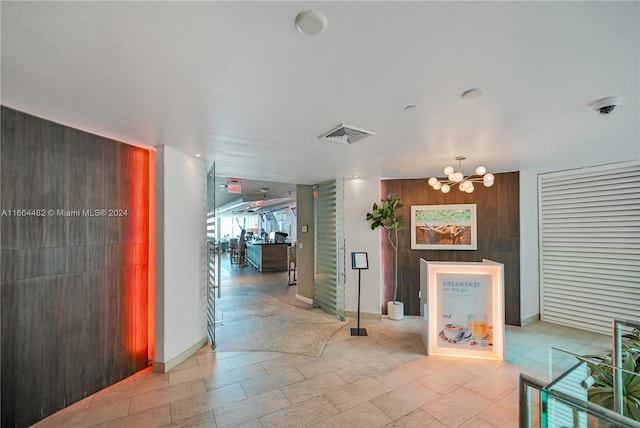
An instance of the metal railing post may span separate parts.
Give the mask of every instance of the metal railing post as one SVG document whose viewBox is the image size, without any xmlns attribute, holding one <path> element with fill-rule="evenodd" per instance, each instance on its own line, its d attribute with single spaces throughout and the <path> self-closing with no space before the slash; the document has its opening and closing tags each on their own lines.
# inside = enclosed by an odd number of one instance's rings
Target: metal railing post
<svg viewBox="0 0 640 428">
<path fill-rule="evenodd" d="M 616 413 L 623 414 L 622 385 L 623 387 L 622 376 L 622 371 L 620 370 L 622 367 L 622 344 L 621 329 L 622 325 L 619 320 L 613 319 L 613 351 L 612 349 L 613 369 L 613 409 Z"/>
<path fill-rule="evenodd" d="M 528 375 L 521 373 L 519 383 L 519 424 L 520 428 L 531 428 L 530 388 L 535 388 L 540 394 L 544 393 L 548 395 L 547 399 L 552 399 L 573 409 L 582 412 L 592 415 L 599 420 L 610 422 L 617 426 L 632 428 L 640 428 L 640 421 L 636 421 L 612 411 L 606 408 L 587 401 L 586 402 L 559 391 L 548 390 L 548 386 L 543 382 Z M 543 410 L 543 403 L 544 399 L 540 396 L 540 427 L 546 428 L 547 424 Z"/>
<path fill-rule="evenodd" d="M 519 428 L 530 428 L 532 425 L 530 401 L 531 399 L 531 391 L 530 387 L 534 387 L 536 390 L 541 391 L 545 387 L 545 383 L 524 373 L 520 373 L 519 382 Z M 542 404 L 540 399 L 540 401 L 540 407 Z"/>
<path fill-rule="evenodd" d="M 625 326 L 640 329 L 640 323 L 617 319 L 613 319 L 613 339 L 612 362 L 614 367 L 613 370 L 613 392 L 614 396 L 613 405 L 613 409 L 616 413 L 623 414 L 623 392 L 622 369 L 622 327 Z"/>
<path fill-rule="evenodd" d="M 519 428 L 527 428 L 531 426 L 531 420 L 530 397 L 530 391 L 529 387 L 523 380 L 521 374 L 519 382 Z"/>
</svg>

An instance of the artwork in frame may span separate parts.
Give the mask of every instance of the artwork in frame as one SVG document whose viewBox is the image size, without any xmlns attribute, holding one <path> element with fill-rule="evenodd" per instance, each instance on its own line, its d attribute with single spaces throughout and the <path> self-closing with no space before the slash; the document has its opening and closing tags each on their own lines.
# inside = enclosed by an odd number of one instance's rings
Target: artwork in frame
<svg viewBox="0 0 640 428">
<path fill-rule="evenodd" d="M 452 205 L 420 205 L 411 207 L 411 250 L 477 250 L 477 227 L 476 204 L 454 204 Z"/>
</svg>

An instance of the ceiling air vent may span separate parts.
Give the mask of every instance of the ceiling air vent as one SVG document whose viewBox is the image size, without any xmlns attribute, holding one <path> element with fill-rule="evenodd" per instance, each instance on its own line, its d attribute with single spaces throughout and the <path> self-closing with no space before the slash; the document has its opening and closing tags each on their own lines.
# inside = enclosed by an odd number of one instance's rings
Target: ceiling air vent
<svg viewBox="0 0 640 428">
<path fill-rule="evenodd" d="M 318 138 L 343 144 L 351 144 L 361 139 L 371 135 L 375 135 L 374 132 L 348 125 L 343 123 L 331 130 L 319 136 Z"/>
</svg>

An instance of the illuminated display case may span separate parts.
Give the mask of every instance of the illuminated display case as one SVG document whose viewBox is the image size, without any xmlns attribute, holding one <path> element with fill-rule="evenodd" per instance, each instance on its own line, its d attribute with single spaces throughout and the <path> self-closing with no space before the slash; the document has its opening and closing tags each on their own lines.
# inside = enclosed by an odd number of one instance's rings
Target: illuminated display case
<svg viewBox="0 0 640 428">
<path fill-rule="evenodd" d="M 430 262 L 420 259 L 420 286 L 422 326 L 421 333 L 424 345 L 429 355 L 439 355 L 504 360 L 504 320 L 503 265 L 489 260 L 469 263 L 457 262 Z"/>
</svg>

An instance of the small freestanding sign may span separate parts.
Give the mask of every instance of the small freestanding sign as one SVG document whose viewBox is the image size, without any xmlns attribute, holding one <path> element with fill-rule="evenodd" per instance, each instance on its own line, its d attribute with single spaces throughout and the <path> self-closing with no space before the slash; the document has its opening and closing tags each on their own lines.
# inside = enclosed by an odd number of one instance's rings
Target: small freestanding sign
<svg viewBox="0 0 640 428">
<path fill-rule="evenodd" d="M 357 328 L 350 328 L 350 336 L 368 336 L 366 329 L 360 329 L 360 304 L 361 282 L 361 270 L 368 269 L 368 257 L 366 252 L 352 252 L 351 255 L 352 265 L 352 269 L 358 269 L 358 301 L 357 324 Z"/>
<path fill-rule="evenodd" d="M 421 259 L 421 295 L 426 301 L 422 302 L 424 311 L 422 334 L 427 353 L 443 355 L 504 360 L 504 322 L 503 265 L 489 260 L 471 263 L 449 262 L 429 262 Z"/>
</svg>

